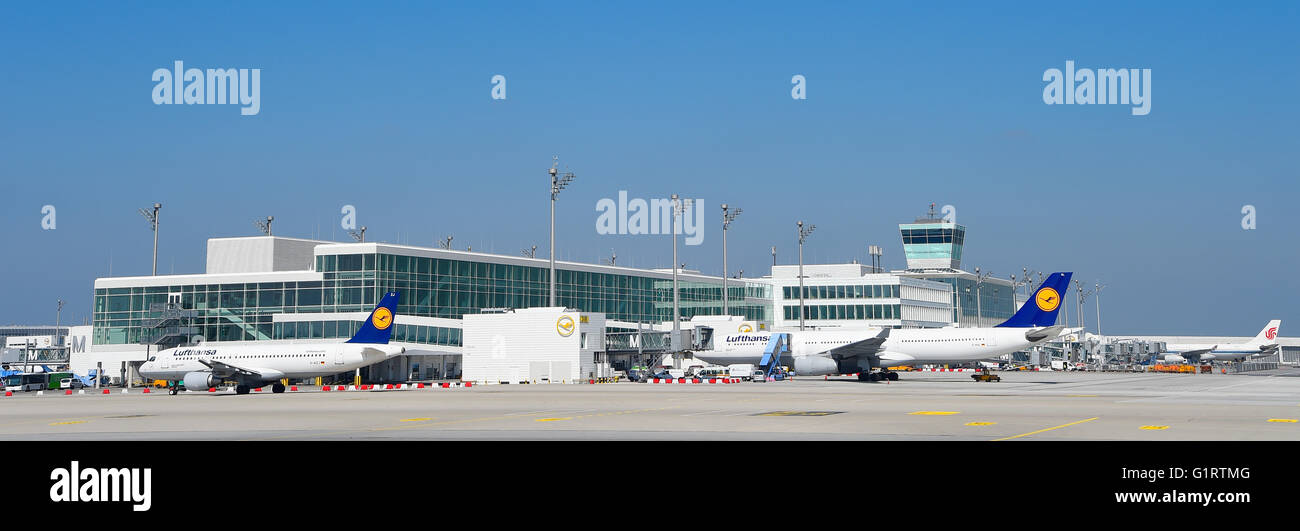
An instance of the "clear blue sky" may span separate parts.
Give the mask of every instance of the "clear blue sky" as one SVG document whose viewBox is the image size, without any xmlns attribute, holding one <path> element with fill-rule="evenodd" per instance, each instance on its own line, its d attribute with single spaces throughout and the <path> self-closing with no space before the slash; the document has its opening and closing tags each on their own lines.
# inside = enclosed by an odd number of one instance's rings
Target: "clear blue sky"
<svg viewBox="0 0 1300 531">
<path fill-rule="evenodd" d="M 4 256 L 0 263 L 0 323 L 52 323 L 56 297 L 69 301 L 63 319 L 79 323 L 89 316 L 93 278 L 150 273 L 151 232 L 135 210 L 160 200 L 164 205 L 159 271 L 202 272 L 206 237 L 255 235 L 254 219 L 274 214 L 276 235 L 346 239 L 338 225 L 341 205 L 354 204 L 371 240 L 427 245 L 452 233 L 457 247 L 511 254 L 536 243 L 546 254 L 547 176 L 552 154 L 576 171 L 579 180 L 561 196 L 557 218 L 560 258 L 593 262 L 615 250 L 620 264 L 660 268 L 670 263 L 670 237 L 597 235 L 595 204 L 601 198 L 681 195 L 704 199 L 707 229 L 704 245 L 681 249 L 687 267 L 720 274 L 719 202 L 745 209 L 729 234 L 731 270 L 766 275 L 773 244 L 783 264 L 795 260 L 794 222 L 802 218 L 819 227 L 806 246 L 806 262 L 866 261 L 865 245 L 884 244 L 886 266 L 904 265 L 896 225 L 923 214 L 929 202 L 954 205 L 969 231 L 964 265 L 995 272 L 1071 270 L 1086 283 L 1103 282 L 1103 323 L 1108 333 L 1254 334 L 1271 317 L 1297 327 L 1297 152 L 1300 4 L 1094 3 L 1075 9 L 1039 3 L 584 2 L 490 3 L 54 3 L 0 6 L 0 165 L 4 186 Z M 261 114 L 241 117 L 236 106 L 153 105 L 151 73 L 177 60 L 195 68 L 261 68 Z M 1089 68 L 1151 68 L 1152 112 L 1139 118 L 1120 105 L 1045 105 L 1043 70 L 1064 67 L 1067 59 Z M 807 76 L 807 100 L 790 99 L 791 75 Z M 491 77 L 507 76 L 507 100 L 491 100 Z M 57 207 L 57 230 L 41 230 L 41 206 Z M 1241 207 L 1257 207 L 1257 230 L 1241 230 Z"/>
</svg>

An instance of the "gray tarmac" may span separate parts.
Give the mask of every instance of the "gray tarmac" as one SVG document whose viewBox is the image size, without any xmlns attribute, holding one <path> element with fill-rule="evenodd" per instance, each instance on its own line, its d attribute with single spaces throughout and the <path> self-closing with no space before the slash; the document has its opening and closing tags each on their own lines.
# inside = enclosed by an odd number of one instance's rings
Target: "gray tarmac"
<svg viewBox="0 0 1300 531">
<path fill-rule="evenodd" d="M 1300 369 L 1286 369 L 1245 375 L 1042 372 L 1001 372 L 1002 383 L 977 383 L 964 373 L 902 373 L 900 382 L 864 383 L 851 379 L 808 377 L 785 382 L 722 384 L 499 385 L 393 391 L 321 392 L 319 387 L 301 387 L 297 393 L 236 395 L 232 393 L 132 394 L 76 395 L 22 393 L 0 398 L 0 440 L 1008 440 L 1212 440 L 1300 440 Z"/>
</svg>

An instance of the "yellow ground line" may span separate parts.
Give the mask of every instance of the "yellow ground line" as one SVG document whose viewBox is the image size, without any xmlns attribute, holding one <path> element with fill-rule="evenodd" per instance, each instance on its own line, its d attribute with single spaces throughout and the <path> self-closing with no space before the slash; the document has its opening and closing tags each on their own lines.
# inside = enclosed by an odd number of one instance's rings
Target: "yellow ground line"
<svg viewBox="0 0 1300 531">
<path fill-rule="evenodd" d="M 563 417 L 559 418 L 546 418 L 536 419 L 536 422 L 548 422 L 557 421 L 572 420 L 572 417 Z"/>
<path fill-rule="evenodd" d="M 914 412 L 908 414 L 910 415 L 954 415 L 960 413 L 956 411 L 918 411 Z"/>
<path fill-rule="evenodd" d="M 1041 433 L 1067 427 L 1092 421 L 1096 420 L 1100 417 L 1094 417 L 1061 425 L 1035 431 L 1009 437 L 994 439 L 994 441 L 1000 441 L 1014 439 Z"/>
<path fill-rule="evenodd" d="M 89 421 L 79 420 L 77 421 L 67 421 L 50 423 L 49 425 L 53 426 L 64 425 L 79 424 L 88 422 Z"/>
<path fill-rule="evenodd" d="M 415 418 L 401 419 L 400 422 L 418 422 L 432 420 L 433 418 L 428 417 L 425 417 L 421 418 Z"/>
<path fill-rule="evenodd" d="M 1268 419 L 1268 422 L 1285 423 L 1295 423 L 1300 422 L 1300 419 L 1286 419 L 1277 418 L 1273 419 Z"/>
<path fill-rule="evenodd" d="M 977 427 L 982 426 L 988 426 L 996 424 L 996 422 L 971 422 L 964 424 L 967 426 L 973 426 Z"/>
<path fill-rule="evenodd" d="M 1139 428 L 1141 430 L 1164 430 L 1170 427 L 1166 425 L 1146 425 Z"/>
</svg>

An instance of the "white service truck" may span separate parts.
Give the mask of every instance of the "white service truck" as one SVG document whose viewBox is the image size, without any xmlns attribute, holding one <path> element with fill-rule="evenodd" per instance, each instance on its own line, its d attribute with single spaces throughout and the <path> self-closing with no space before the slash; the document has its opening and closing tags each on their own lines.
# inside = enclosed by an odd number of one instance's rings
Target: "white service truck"
<svg viewBox="0 0 1300 531">
<path fill-rule="evenodd" d="M 756 370 L 753 364 L 733 364 L 728 366 L 728 373 L 733 378 L 739 378 L 746 381 L 751 381 L 755 376 Z"/>
</svg>

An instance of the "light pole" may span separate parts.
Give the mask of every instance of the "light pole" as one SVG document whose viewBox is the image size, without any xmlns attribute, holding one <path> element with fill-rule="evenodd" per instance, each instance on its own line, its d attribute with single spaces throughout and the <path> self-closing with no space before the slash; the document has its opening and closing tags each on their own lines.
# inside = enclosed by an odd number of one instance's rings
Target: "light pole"
<svg viewBox="0 0 1300 531">
<path fill-rule="evenodd" d="M 272 236 L 272 224 L 274 217 L 272 216 L 268 216 L 265 222 L 258 220 L 253 223 L 267 236 Z"/>
<path fill-rule="evenodd" d="M 61 311 L 65 304 L 65 300 L 57 299 L 56 318 L 56 324 L 54 336 L 56 340 L 56 347 L 61 347 L 63 343 L 60 331 L 61 323 Z"/>
<path fill-rule="evenodd" d="M 1084 316 L 1084 312 L 1086 297 L 1092 294 L 1092 290 L 1085 292 L 1082 288 L 1081 284 L 1076 278 L 1075 282 L 1078 296 L 1077 307 L 1078 322 L 1081 329 L 1081 334 L 1087 333 L 1085 329 L 1086 325 Z"/>
<path fill-rule="evenodd" d="M 1097 318 L 1098 336 L 1102 335 L 1101 321 L 1100 314 L 1100 300 L 1099 293 L 1105 286 L 1101 285 L 1097 281 L 1094 291 L 1095 302 L 1096 306 Z"/>
<path fill-rule="evenodd" d="M 981 291 L 982 283 L 991 276 L 991 272 L 980 274 L 980 269 L 977 265 L 975 269 L 976 279 L 975 283 L 976 289 L 977 316 L 976 321 L 976 327 L 982 327 L 982 310 Z"/>
<path fill-rule="evenodd" d="M 883 256 L 883 247 L 875 245 L 869 245 L 868 250 L 869 254 L 872 258 L 873 268 L 873 272 L 878 273 L 882 272 Z"/>
<path fill-rule="evenodd" d="M 553 165 L 548 171 L 551 183 L 550 192 L 550 232 L 549 299 L 549 305 L 554 308 L 557 304 L 556 297 L 555 243 L 555 203 L 560 191 L 565 188 L 574 180 L 575 176 L 573 172 L 566 172 L 563 176 L 559 176 L 557 171 L 558 157 L 553 157 Z"/>
<path fill-rule="evenodd" d="M 1012 307 L 1014 312 L 1018 307 L 1018 301 L 1019 285 L 1016 280 L 1016 275 L 1010 273 L 1011 286 L 1011 290 L 1013 297 L 1013 303 Z"/>
<path fill-rule="evenodd" d="M 777 264 L 777 254 L 776 247 L 772 245 L 771 249 L 772 261 L 772 265 L 775 267 Z"/>
<path fill-rule="evenodd" d="M 674 356 L 678 356 L 681 349 L 680 324 L 680 305 L 678 283 L 678 270 L 681 266 L 678 261 L 677 244 L 678 219 L 686 208 L 690 208 L 690 200 L 681 200 L 678 194 L 671 194 L 671 200 L 673 211 L 673 224 L 672 228 L 673 242 L 672 284 L 673 306 L 673 312 L 671 346 Z"/>
<path fill-rule="evenodd" d="M 815 229 L 815 225 L 810 224 L 805 228 L 803 221 L 797 221 L 797 230 L 799 249 L 799 265 L 798 269 L 799 287 L 799 295 L 800 299 L 799 314 L 800 330 L 803 331 L 805 327 L 805 295 L 803 267 L 803 246 L 807 238 Z"/>
<path fill-rule="evenodd" d="M 161 203 L 154 203 L 152 211 L 142 209 L 138 209 L 139 213 L 149 221 L 154 234 L 153 251 L 153 264 L 152 275 L 157 276 L 157 262 L 159 218 L 160 210 L 162 206 Z"/>
<path fill-rule="evenodd" d="M 728 204 L 722 204 L 723 222 L 722 227 L 723 249 L 722 302 L 723 316 L 728 315 L 728 304 L 727 279 L 729 275 L 729 271 L 727 261 L 727 231 L 730 225 L 738 215 L 743 211 L 740 207 L 730 211 Z"/>
<path fill-rule="evenodd" d="M 365 226 L 362 226 L 359 231 L 349 231 L 349 235 L 357 242 L 364 243 L 365 239 L 365 233 L 367 229 Z"/>
</svg>

